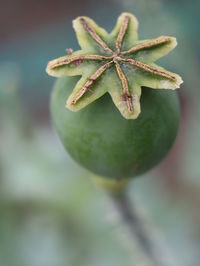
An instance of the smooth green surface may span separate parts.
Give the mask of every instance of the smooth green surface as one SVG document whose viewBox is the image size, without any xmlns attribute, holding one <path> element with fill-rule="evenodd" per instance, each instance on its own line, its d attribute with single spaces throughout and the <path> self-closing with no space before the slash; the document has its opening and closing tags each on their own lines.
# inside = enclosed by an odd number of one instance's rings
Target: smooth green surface
<svg viewBox="0 0 200 266">
<path fill-rule="evenodd" d="M 176 136 L 179 120 L 179 104 L 177 95 L 174 91 L 166 90 L 154 90 L 147 88 L 143 88 L 142 101 L 142 111 L 138 119 L 134 120 L 127 120 L 123 118 L 112 103 L 111 97 L 107 94 L 84 109 L 76 113 L 70 111 L 65 108 L 65 101 L 74 85 L 78 79 L 77 77 L 69 77 L 57 80 L 51 99 L 51 110 L 53 122 L 55 126 L 63 144 L 71 156 L 84 167 L 99 175 L 114 178 L 132 177 L 143 173 L 154 166 L 165 156 L 172 145 Z"/>
</svg>

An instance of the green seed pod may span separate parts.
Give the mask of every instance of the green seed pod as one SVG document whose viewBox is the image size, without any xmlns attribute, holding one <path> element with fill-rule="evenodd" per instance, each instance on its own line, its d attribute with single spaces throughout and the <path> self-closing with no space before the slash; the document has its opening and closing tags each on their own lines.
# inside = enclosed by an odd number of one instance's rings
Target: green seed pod
<svg viewBox="0 0 200 266">
<path fill-rule="evenodd" d="M 138 41 L 137 30 L 137 20 L 132 14 L 123 13 L 119 18 L 113 31 L 109 34 L 104 30 L 96 25 L 94 21 L 86 17 L 79 17 L 73 23 L 82 50 L 75 52 L 70 50 L 70 54 L 49 62 L 47 66 L 47 72 L 51 75 L 61 78 L 56 83 L 51 100 L 51 111 L 53 122 L 66 149 L 77 162 L 98 175 L 117 179 L 136 176 L 143 173 L 154 166 L 166 155 L 173 143 L 177 133 L 179 118 L 179 105 L 176 93 L 171 91 L 179 87 L 182 82 L 181 77 L 158 66 L 153 62 L 165 55 L 177 45 L 174 37 L 164 36 L 150 40 Z"/>
<path fill-rule="evenodd" d="M 78 78 L 74 77 L 68 78 L 60 78 L 55 85 L 51 99 L 51 110 L 53 122 L 66 149 L 75 160 L 85 167 L 98 175 L 116 178 L 128 177 L 132 177 L 142 173 L 156 165 L 167 153 L 174 141 L 177 131 L 179 119 L 179 105 L 176 93 L 166 90 L 155 91 L 148 88 L 143 88 L 143 92 L 141 100 L 142 107 L 142 111 L 139 117 L 134 120 L 130 120 L 124 119 L 113 104 L 109 95 L 105 95 L 79 112 L 72 112 L 65 108 L 65 101 L 69 94 L 70 90 L 76 83 Z"/>
</svg>

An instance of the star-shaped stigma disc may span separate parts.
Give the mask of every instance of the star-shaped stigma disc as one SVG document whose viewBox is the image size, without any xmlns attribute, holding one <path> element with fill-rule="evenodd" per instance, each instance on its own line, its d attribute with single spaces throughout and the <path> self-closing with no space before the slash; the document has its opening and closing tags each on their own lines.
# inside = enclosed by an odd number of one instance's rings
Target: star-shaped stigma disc
<svg viewBox="0 0 200 266">
<path fill-rule="evenodd" d="M 116 25 L 112 32 L 109 34 L 92 20 L 86 17 L 79 17 L 72 22 L 80 45 L 82 50 L 74 52 L 70 48 L 70 53 L 67 55 L 49 62 L 47 66 L 47 73 L 55 77 L 74 76 L 81 76 L 67 101 L 66 106 L 73 111 L 78 111 L 108 92 L 111 96 L 117 108 L 126 119 L 133 119 L 137 118 L 140 112 L 140 105 L 141 87 L 144 86 L 156 89 L 178 89 L 182 81 L 181 77 L 158 66 L 154 62 L 161 57 L 169 53 L 177 45 L 175 37 L 163 36 L 154 39 L 139 41 L 137 33 L 138 23 L 136 18 L 131 13 L 122 13 L 118 20 Z"/>
</svg>

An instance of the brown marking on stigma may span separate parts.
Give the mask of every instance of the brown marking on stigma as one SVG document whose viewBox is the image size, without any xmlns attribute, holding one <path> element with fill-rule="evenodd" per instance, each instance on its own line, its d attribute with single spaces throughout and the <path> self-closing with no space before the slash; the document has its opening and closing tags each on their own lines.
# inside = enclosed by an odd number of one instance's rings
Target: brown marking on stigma
<svg viewBox="0 0 200 266">
<path fill-rule="evenodd" d="M 94 40 L 107 52 L 112 54 L 113 52 L 108 46 L 95 31 L 92 27 L 86 20 L 85 18 L 81 17 L 80 20 L 82 24 L 85 29 L 90 35 L 93 39 Z"/>
<path fill-rule="evenodd" d="M 121 99 L 124 101 L 128 101 L 126 100 L 130 99 L 132 100 L 132 96 L 129 94 L 125 93 L 121 95 Z"/>
<path fill-rule="evenodd" d="M 119 58 L 120 61 L 126 62 L 145 71 L 149 72 L 149 73 L 163 77 L 173 81 L 176 81 L 176 77 L 167 72 L 163 70 L 159 70 L 153 67 L 139 61 L 138 61 L 131 59 Z"/>
<path fill-rule="evenodd" d="M 123 39 L 128 27 L 129 20 L 129 16 L 125 16 L 125 17 L 122 23 L 117 39 L 116 44 L 116 48 L 118 53 L 119 53 L 121 48 Z"/>
<path fill-rule="evenodd" d="M 83 64 L 83 59 L 80 59 L 73 61 L 73 63 L 76 67 L 80 65 L 82 62 Z"/>
<path fill-rule="evenodd" d="M 102 75 L 104 71 L 108 69 L 113 63 L 113 61 L 111 61 L 107 63 L 102 66 L 93 74 L 88 78 L 86 82 L 82 87 L 78 93 L 77 93 L 75 97 L 72 101 L 71 103 L 72 105 L 76 104 L 78 100 L 82 97 L 93 83 L 94 82 Z"/>
<path fill-rule="evenodd" d="M 118 62 L 116 61 L 115 60 L 115 64 L 117 72 L 123 88 L 123 93 L 122 98 L 126 101 L 128 108 L 129 112 L 132 112 L 133 110 L 132 101 L 132 97 L 129 91 L 128 86 L 128 82 Z"/>
<path fill-rule="evenodd" d="M 166 43 L 171 41 L 171 37 L 163 37 L 161 38 L 157 38 L 153 40 L 145 41 L 144 43 L 138 44 L 126 51 L 120 53 L 124 55 L 137 52 L 141 50 L 152 48 L 159 45 Z"/>
<path fill-rule="evenodd" d="M 48 65 L 48 68 L 53 69 L 57 67 L 64 66 L 62 65 L 67 65 L 71 63 L 74 63 L 76 67 L 77 66 L 79 65 L 85 60 L 95 60 L 100 61 L 105 60 L 109 60 L 113 57 L 102 56 L 100 55 L 91 54 L 87 55 L 75 55 L 70 57 L 62 58 L 64 59 L 50 61 Z"/>
</svg>

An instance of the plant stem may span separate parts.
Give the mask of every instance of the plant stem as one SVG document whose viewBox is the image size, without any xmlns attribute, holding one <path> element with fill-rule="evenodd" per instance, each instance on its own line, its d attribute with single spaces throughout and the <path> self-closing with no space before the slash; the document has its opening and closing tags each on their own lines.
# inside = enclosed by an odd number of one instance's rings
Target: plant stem
<svg viewBox="0 0 200 266">
<path fill-rule="evenodd" d="M 138 217 L 137 213 L 128 199 L 125 191 L 122 192 L 118 194 L 114 193 L 110 193 L 112 197 L 114 203 L 116 207 L 124 222 L 130 230 L 130 237 L 133 237 L 134 241 L 136 236 L 138 242 L 144 253 L 153 266 L 163 266 L 163 263 L 158 259 L 159 254 L 159 251 L 156 251 L 156 248 L 149 234 L 144 225 L 142 220 Z"/>
</svg>

